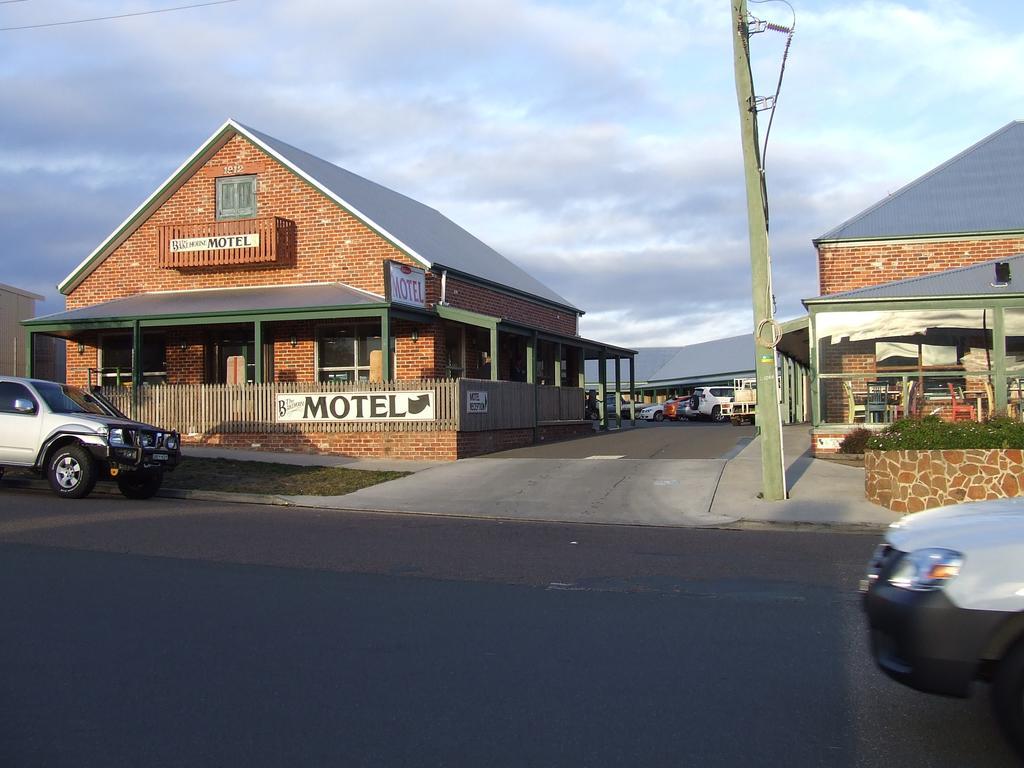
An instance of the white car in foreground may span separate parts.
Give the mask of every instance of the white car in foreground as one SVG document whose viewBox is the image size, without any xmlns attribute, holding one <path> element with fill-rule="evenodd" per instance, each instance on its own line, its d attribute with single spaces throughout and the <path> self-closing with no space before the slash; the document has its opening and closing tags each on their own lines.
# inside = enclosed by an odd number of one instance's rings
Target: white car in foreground
<svg viewBox="0 0 1024 768">
<path fill-rule="evenodd" d="M 920 691 L 958 697 L 969 696 L 975 680 L 989 681 L 996 718 L 1020 754 L 1024 757 L 1024 498 L 958 504 L 910 515 L 894 522 L 874 554 L 861 587 L 870 630 L 871 651 L 879 667 L 890 677 Z"/>
<path fill-rule="evenodd" d="M 664 402 L 643 407 L 638 413 L 636 418 L 647 421 L 663 421 L 665 417 L 664 414 Z"/>
</svg>

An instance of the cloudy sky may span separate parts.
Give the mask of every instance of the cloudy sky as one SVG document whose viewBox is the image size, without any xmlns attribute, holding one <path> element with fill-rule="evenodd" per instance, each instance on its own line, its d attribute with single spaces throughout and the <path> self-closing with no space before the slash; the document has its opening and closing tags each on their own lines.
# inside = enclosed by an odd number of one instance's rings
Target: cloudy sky
<svg viewBox="0 0 1024 768">
<path fill-rule="evenodd" d="M 728 0 L 336 0 L 250 0 L 123 19 L 29 29 L 15 27 L 169 8 L 198 0 L 5 0 L 0 12 L 0 281 L 44 294 L 41 313 L 64 307 L 55 286 L 229 116 L 441 210 L 585 310 L 582 335 L 629 346 L 686 344 L 744 332 L 752 326 L 745 201 Z M 813 239 L 1024 113 L 1024 36 L 1011 2 L 793 0 L 797 25 L 767 154 L 775 291 L 781 320 L 801 314 L 800 299 L 818 294 Z M 773 94 L 785 36 L 769 32 L 752 38 L 758 95 Z M 791 10 L 782 2 L 750 3 L 757 17 L 790 25 Z"/>
</svg>

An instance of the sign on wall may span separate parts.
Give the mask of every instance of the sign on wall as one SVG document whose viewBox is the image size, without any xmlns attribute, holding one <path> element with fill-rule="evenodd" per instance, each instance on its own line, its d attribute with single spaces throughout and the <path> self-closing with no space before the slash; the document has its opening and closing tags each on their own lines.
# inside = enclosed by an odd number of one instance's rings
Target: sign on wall
<svg viewBox="0 0 1024 768">
<path fill-rule="evenodd" d="M 386 261 L 385 266 L 386 298 L 389 302 L 420 307 L 426 307 L 425 282 L 425 270 L 391 261 Z"/>
<path fill-rule="evenodd" d="M 394 392 L 308 393 L 283 393 L 276 396 L 276 422 L 367 421 L 421 421 L 434 419 L 434 391 L 400 391 Z"/>
<path fill-rule="evenodd" d="M 484 391 L 467 391 L 467 413 L 488 413 L 488 392 Z"/>
<path fill-rule="evenodd" d="M 170 252 L 175 253 L 184 252 L 225 250 L 239 248 L 254 248 L 260 245 L 260 235 L 256 232 L 246 234 L 240 234 L 171 239 L 169 243 Z"/>
</svg>

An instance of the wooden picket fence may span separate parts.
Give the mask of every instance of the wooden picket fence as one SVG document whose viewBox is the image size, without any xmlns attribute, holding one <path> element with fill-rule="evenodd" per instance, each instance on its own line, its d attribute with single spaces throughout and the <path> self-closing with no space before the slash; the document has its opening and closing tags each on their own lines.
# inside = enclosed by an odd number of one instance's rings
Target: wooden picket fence
<svg viewBox="0 0 1024 768">
<path fill-rule="evenodd" d="M 438 379 L 390 382 L 316 383 L 303 382 L 238 385 L 155 385 L 142 387 L 135 392 L 126 387 L 106 387 L 101 391 L 120 410 L 134 419 L 191 435 L 304 432 L 330 433 L 367 432 L 476 431 L 527 428 L 546 423 L 584 419 L 585 394 L 582 388 L 539 386 L 518 382 L 462 379 Z M 433 391 L 435 419 L 428 421 L 392 421 L 278 422 L 276 418 L 276 398 L 277 394 L 376 392 L 381 391 Z M 486 392 L 488 405 L 486 413 L 469 413 L 468 406 L 469 392 Z"/>
<path fill-rule="evenodd" d="M 458 381 L 453 379 L 440 379 L 377 383 L 364 382 L 342 383 L 274 383 L 239 385 L 167 385 L 145 386 L 135 392 L 123 387 L 104 388 L 102 392 L 120 410 L 136 420 L 177 430 L 183 434 L 207 434 L 305 432 L 396 432 L 457 430 L 459 426 Z M 276 395 L 292 393 L 334 393 L 433 390 L 435 418 L 430 421 L 393 421 L 280 423 L 276 421 Z"/>
</svg>

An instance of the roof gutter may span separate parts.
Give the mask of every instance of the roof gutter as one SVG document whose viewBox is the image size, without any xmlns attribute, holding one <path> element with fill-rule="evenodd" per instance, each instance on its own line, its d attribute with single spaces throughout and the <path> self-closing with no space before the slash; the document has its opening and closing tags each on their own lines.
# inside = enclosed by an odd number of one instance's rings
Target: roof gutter
<svg viewBox="0 0 1024 768">
<path fill-rule="evenodd" d="M 842 237 L 831 237 L 827 234 L 811 240 L 815 248 L 822 244 L 867 245 L 879 242 L 931 240 L 941 241 L 948 240 L 1005 237 L 1024 237 L 1024 230 L 996 230 L 992 231 L 961 232 L 951 233 L 913 233 L 893 235 L 867 235 L 846 238 Z"/>
</svg>

